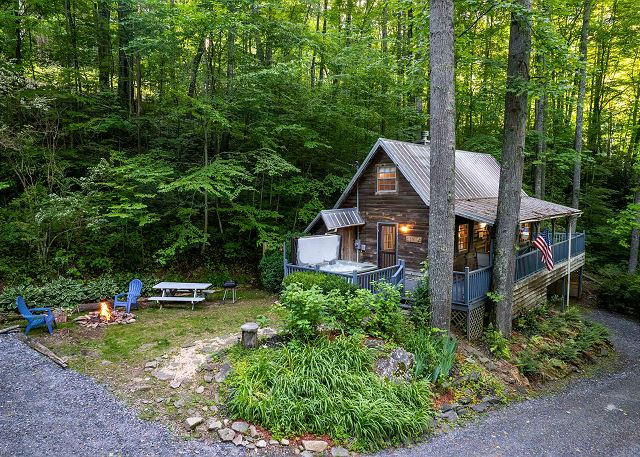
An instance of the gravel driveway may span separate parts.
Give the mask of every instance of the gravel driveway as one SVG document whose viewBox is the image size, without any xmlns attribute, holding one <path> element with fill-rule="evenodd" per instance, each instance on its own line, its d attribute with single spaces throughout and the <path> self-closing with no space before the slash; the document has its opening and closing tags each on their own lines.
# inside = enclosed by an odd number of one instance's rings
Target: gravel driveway
<svg viewBox="0 0 640 457">
<path fill-rule="evenodd" d="M 227 456 L 244 455 L 236 446 L 219 444 L 208 446 L 201 442 L 180 440 L 165 427 L 139 419 L 134 412 L 93 380 L 70 369 L 64 370 L 19 341 L 13 335 L 0 335 L 0 456 L 65 456 L 81 457 L 124 456 L 173 456 L 184 455 Z"/>
<path fill-rule="evenodd" d="M 0 336 L 0 456 L 91 456 L 171 456 L 184 455 L 231 456 L 243 454 L 240 449 L 223 444 L 209 446 L 197 441 L 181 441 L 163 426 L 138 419 L 135 413 L 92 380 L 72 370 L 64 370 L 10 336 Z M 620 370 L 613 374 L 577 381 L 559 395 L 525 401 L 488 415 L 477 423 L 458 429 L 412 448 L 381 452 L 376 456 L 511 456 L 542 455 L 564 456 L 575 455 L 640 456 L 640 325 L 626 319 L 599 311 L 592 315 L 611 329 L 613 342 L 621 353 Z"/>
<path fill-rule="evenodd" d="M 611 330 L 612 340 L 620 354 L 620 369 L 614 373 L 575 382 L 558 395 L 529 400 L 489 414 L 478 422 L 458 429 L 412 448 L 381 452 L 377 457 L 400 456 L 568 456 L 640 456 L 640 325 L 630 320 L 600 310 L 591 314 L 593 319 L 601 322 Z"/>
</svg>

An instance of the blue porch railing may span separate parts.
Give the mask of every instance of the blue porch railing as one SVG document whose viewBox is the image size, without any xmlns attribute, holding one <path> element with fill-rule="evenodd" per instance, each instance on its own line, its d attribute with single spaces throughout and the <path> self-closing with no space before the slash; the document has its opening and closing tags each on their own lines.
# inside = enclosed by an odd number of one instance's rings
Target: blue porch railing
<svg viewBox="0 0 640 457">
<path fill-rule="evenodd" d="M 466 267 L 464 272 L 453 272 L 452 304 L 455 306 L 468 308 L 485 302 L 487 292 L 491 291 L 492 273 L 492 266 L 476 270 L 470 270 Z M 540 253 L 538 249 L 516 257 L 515 281 L 520 281 L 547 268 L 542 262 Z M 553 260 L 555 264 L 562 263 L 568 259 L 569 243 L 566 239 L 566 234 L 562 233 L 554 236 L 555 241 L 552 245 Z M 585 232 L 572 234 L 571 243 L 571 258 L 575 257 L 585 252 Z"/>
</svg>

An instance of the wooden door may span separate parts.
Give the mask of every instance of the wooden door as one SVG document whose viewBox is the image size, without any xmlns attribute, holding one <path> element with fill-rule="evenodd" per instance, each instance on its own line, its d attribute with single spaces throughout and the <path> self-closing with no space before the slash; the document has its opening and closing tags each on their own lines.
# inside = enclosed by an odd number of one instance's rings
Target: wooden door
<svg viewBox="0 0 640 457">
<path fill-rule="evenodd" d="M 396 265 L 397 261 L 397 226 L 394 224 L 379 224 L 378 229 L 378 239 L 377 248 L 378 268 L 384 268 Z"/>
<path fill-rule="evenodd" d="M 341 228 L 337 229 L 337 232 L 341 237 L 340 258 L 343 260 L 356 261 L 356 255 L 354 245 L 356 237 L 356 227 L 348 227 L 346 228 Z"/>
</svg>

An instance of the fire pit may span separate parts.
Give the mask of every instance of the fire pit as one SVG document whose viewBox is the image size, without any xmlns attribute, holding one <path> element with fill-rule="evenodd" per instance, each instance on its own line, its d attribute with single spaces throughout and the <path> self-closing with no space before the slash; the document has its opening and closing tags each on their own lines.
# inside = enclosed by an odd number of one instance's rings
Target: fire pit
<svg viewBox="0 0 640 457">
<path fill-rule="evenodd" d="M 91 312 L 85 315 L 74 319 L 74 322 L 89 328 L 103 327 L 108 325 L 119 324 L 129 324 L 136 321 L 134 314 L 122 312 L 110 308 L 108 301 L 100 301 L 98 311 Z"/>
</svg>

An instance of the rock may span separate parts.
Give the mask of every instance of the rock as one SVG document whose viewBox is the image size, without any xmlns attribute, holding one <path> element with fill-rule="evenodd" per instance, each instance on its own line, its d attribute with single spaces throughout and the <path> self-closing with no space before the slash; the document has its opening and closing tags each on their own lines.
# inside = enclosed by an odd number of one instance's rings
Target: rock
<svg viewBox="0 0 640 457">
<path fill-rule="evenodd" d="M 208 431 L 221 429 L 223 426 L 222 422 L 218 419 L 212 418 L 207 421 L 207 427 Z"/>
<path fill-rule="evenodd" d="M 372 338 L 368 338 L 364 340 L 364 345 L 369 348 L 374 348 L 379 347 L 384 345 L 384 341 L 380 339 Z"/>
<path fill-rule="evenodd" d="M 375 371 L 381 378 L 391 381 L 409 381 L 412 375 L 414 363 L 415 360 L 413 354 L 398 346 L 389 356 L 380 359 L 376 362 Z"/>
<path fill-rule="evenodd" d="M 252 437 L 256 437 L 258 434 L 257 430 L 254 425 L 251 425 L 249 428 L 249 435 Z"/>
<path fill-rule="evenodd" d="M 201 394 L 204 393 L 205 389 L 204 386 L 198 386 L 195 390 L 195 391 L 197 394 Z"/>
<path fill-rule="evenodd" d="M 458 400 L 458 401 L 461 405 L 465 405 L 471 403 L 471 398 L 469 397 L 463 397 Z"/>
<path fill-rule="evenodd" d="M 231 364 L 228 362 L 221 366 L 218 372 L 214 377 L 215 381 L 215 382 L 220 383 L 224 382 L 229 374 L 231 373 L 232 369 Z"/>
<path fill-rule="evenodd" d="M 174 389 L 176 389 L 180 387 L 181 385 L 181 380 L 175 379 L 170 383 L 170 387 Z"/>
<path fill-rule="evenodd" d="M 151 390 L 151 386 L 146 384 L 142 384 L 135 386 L 133 389 L 133 391 L 138 392 L 144 392 L 149 391 Z"/>
<path fill-rule="evenodd" d="M 174 373 L 171 371 L 158 368 L 152 372 L 152 375 L 159 380 L 164 381 L 168 381 L 174 379 Z"/>
<path fill-rule="evenodd" d="M 237 446 L 241 445 L 243 441 L 243 438 L 241 434 L 237 434 L 233 439 L 232 442 Z"/>
<path fill-rule="evenodd" d="M 488 409 L 489 405 L 487 402 L 483 402 L 472 406 L 471 407 L 472 410 L 478 413 L 482 413 L 486 411 Z"/>
<path fill-rule="evenodd" d="M 469 414 L 470 412 L 469 408 L 465 407 L 461 407 L 461 408 L 457 410 L 457 414 L 460 416 Z"/>
<path fill-rule="evenodd" d="M 444 403 L 440 408 L 441 413 L 442 412 L 446 412 L 452 409 L 453 409 L 452 405 L 448 403 Z"/>
<path fill-rule="evenodd" d="M 222 428 L 218 430 L 218 434 L 220 437 L 222 441 L 232 441 L 234 438 L 236 434 L 235 433 L 232 429 L 228 428 Z"/>
<path fill-rule="evenodd" d="M 496 371 L 498 369 L 498 365 L 492 362 L 490 362 L 486 364 L 486 368 L 491 371 Z"/>
<path fill-rule="evenodd" d="M 452 409 L 445 412 L 441 413 L 440 417 L 445 420 L 449 422 L 454 422 L 458 420 L 458 414 Z"/>
<path fill-rule="evenodd" d="M 263 448 L 267 446 L 267 442 L 264 440 L 258 440 L 255 444 L 256 447 L 259 448 Z M 277 442 L 276 443 L 277 445 Z"/>
<path fill-rule="evenodd" d="M 181 345 L 182 348 L 189 348 L 195 346 L 195 342 L 192 341 L 188 341 Z"/>
<path fill-rule="evenodd" d="M 197 425 L 201 424 L 204 420 L 202 417 L 198 416 L 193 416 L 195 417 L 191 417 L 187 418 L 185 422 L 187 426 L 187 428 L 192 429 L 194 429 Z"/>
<path fill-rule="evenodd" d="M 174 407 L 178 408 L 183 407 L 186 403 L 184 399 L 179 399 L 173 402 Z"/>
<path fill-rule="evenodd" d="M 111 361 L 107 360 L 102 360 L 101 363 L 103 366 L 111 365 L 112 363 Z"/>
<path fill-rule="evenodd" d="M 600 351 L 599 356 L 602 357 L 607 357 L 609 355 L 609 351 L 605 348 L 602 348 Z"/>
<path fill-rule="evenodd" d="M 479 360 L 482 364 L 486 364 L 490 362 L 490 359 L 486 357 L 482 356 L 478 358 L 480 359 Z"/>
<path fill-rule="evenodd" d="M 214 366 L 212 364 L 208 363 L 204 365 L 203 368 L 205 371 L 209 371 L 210 372 L 214 370 Z"/>
<path fill-rule="evenodd" d="M 270 439 L 272 440 L 269 440 L 269 445 L 277 445 L 280 443 L 276 440 L 274 439 Z"/>
<path fill-rule="evenodd" d="M 218 411 L 218 407 L 214 405 L 213 405 L 209 407 L 209 410 L 215 413 L 219 412 Z"/>
<path fill-rule="evenodd" d="M 467 380 L 473 382 L 474 382 L 478 381 L 480 377 L 480 373 L 476 371 L 473 371 L 467 376 Z"/>
<path fill-rule="evenodd" d="M 255 440 L 256 439 L 250 436 L 246 435 L 245 437 L 244 435 L 244 439 L 249 442 L 254 442 Z"/>
<path fill-rule="evenodd" d="M 244 434 L 249 430 L 249 424 L 243 421 L 236 421 L 232 423 L 231 428 L 235 431 L 239 433 Z"/>
<path fill-rule="evenodd" d="M 334 457 L 349 457 L 349 451 L 345 448 L 341 446 L 334 446 L 331 451 L 331 455 Z"/>
<path fill-rule="evenodd" d="M 501 401 L 498 397 L 494 396 L 488 396 L 483 399 L 483 402 L 486 402 L 492 405 L 496 405 L 501 403 Z"/>
<path fill-rule="evenodd" d="M 328 447 L 328 443 L 326 441 L 320 440 L 303 440 L 302 443 L 303 446 L 306 451 L 318 452 L 322 452 Z"/>
<path fill-rule="evenodd" d="M 280 444 L 284 446 L 288 446 L 290 443 L 291 442 L 287 439 L 282 439 L 281 441 L 280 439 Z"/>
<path fill-rule="evenodd" d="M 147 369 L 147 368 L 154 369 L 158 367 L 159 363 L 158 361 L 154 360 L 146 363 L 144 368 Z"/>
<path fill-rule="evenodd" d="M 207 374 L 205 375 L 204 376 L 204 381 L 208 383 L 211 383 L 213 380 L 214 379 L 212 375 Z"/>
<path fill-rule="evenodd" d="M 164 401 L 164 398 L 162 397 L 158 397 L 160 398 L 156 398 L 156 403 L 160 403 Z"/>
<path fill-rule="evenodd" d="M 313 457 L 315 452 L 306 450 L 300 453 L 302 454 L 299 454 L 303 457 Z"/>
<path fill-rule="evenodd" d="M 243 443 L 241 444 L 247 448 L 245 449 L 255 449 L 257 446 L 253 443 Z"/>
</svg>

